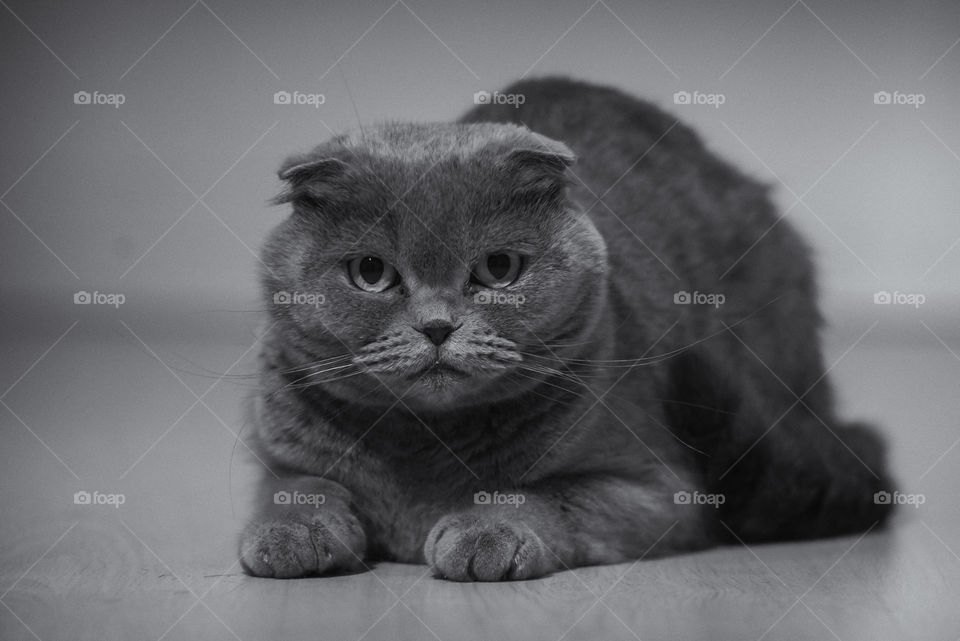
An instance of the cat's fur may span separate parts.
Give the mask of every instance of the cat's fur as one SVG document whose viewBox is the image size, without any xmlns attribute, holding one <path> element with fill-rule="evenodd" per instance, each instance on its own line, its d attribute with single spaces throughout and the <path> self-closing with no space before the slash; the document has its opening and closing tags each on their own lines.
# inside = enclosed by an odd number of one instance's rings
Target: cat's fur
<svg viewBox="0 0 960 641">
<path fill-rule="evenodd" d="M 616 90 L 559 79 L 518 82 L 504 92 L 525 94 L 524 104 L 475 107 L 456 124 L 387 124 L 332 139 L 281 168 L 293 214 L 273 232 L 264 249 L 264 293 L 272 314 L 261 357 L 263 391 L 255 400 L 251 416 L 257 455 L 272 468 L 261 484 L 256 516 L 240 538 L 244 569 L 258 576 L 289 577 L 359 569 L 376 558 L 430 564 L 437 575 L 456 580 L 525 579 L 576 565 L 609 563 L 727 543 L 828 536 L 865 530 L 884 521 L 890 508 L 874 503 L 874 492 L 887 487 L 882 442 L 867 428 L 843 423 L 835 416 L 818 340 L 819 317 L 809 250 L 785 220 L 779 224 L 765 189 L 707 151 L 696 135 L 669 115 Z M 478 304 L 469 278 L 472 262 L 485 251 L 516 248 L 528 257 L 519 281 L 500 292 L 514 294 L 513 304 Z M 376 255 L 397 266 L 401 285 L 377 295 L 360 290 L 346 277 L 345 258 Z M 438 349 L 416 328 L 439 318 L 458 327 Z M 323 495 L 322 506 L 278 504 L 273 496 L 281 491 Z M 679 291 L 723 294 L 723 305 L 674 304 Z M 273 304 L 279 291 L 323 294 L 323 304 Z M 460 379 L 427 368 L 439 355 L 472 373 Z M 476 503 L 477 492 L 515 496 L 509 503 Z M 674 500 L 677 492 L 713 496 L 713 504 Z"/>
</svg>

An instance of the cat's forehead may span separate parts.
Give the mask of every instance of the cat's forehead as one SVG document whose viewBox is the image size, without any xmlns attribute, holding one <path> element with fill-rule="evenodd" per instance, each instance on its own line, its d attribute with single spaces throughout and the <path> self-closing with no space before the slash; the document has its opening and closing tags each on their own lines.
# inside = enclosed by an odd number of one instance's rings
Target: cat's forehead
<svg viewBox="0 0 960 641">
<path fill-rule="evenodd" d="M 352 131 L 335 138 L 332 142 L 346 149 L 389 160 L 401 160 L 405 162 L 434 162 L 446 159 L 468 160 L 479 152 L 489 148 L 539 147 L 544 145 L 544 138 L 524 127 L 512 124 L 488 123 L 459 124 L 455 123 L 386 123 Z"/>
<path fill-rule="evenodd" d="M 294 209 L 307 220 L 322 219 L 326 239 L 347 238 L 353 245 L 360 236 L 382 253 L 390 255 L 401 249 L 428 257 L 419 262 L 440 261 L 445 253 L 468 256 L 488 246 L 514 245 L 544 234 L 559 218 L 556 213 L 566 211 L 564 170 L 575 158 L 566 146 L 516 125 L 497 123 L 443 124 L 397 123 L 364 128 L 331 139 L 307 155 L 291 157 L 278 174 L 289 186 L 277 202 L 294 202 Z"/>
</svg>

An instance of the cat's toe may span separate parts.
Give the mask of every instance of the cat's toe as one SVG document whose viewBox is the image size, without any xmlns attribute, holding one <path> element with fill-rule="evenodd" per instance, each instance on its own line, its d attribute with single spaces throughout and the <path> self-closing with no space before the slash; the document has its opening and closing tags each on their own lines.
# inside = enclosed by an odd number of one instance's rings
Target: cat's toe
<svg viewBox="0 0 960 641">
<path fill-rule="evenodd" d="M 246 572 L 254 576 L 280 578 L 292 578 L 322 574 L 335 570 L 357 571 L 363 567 L 363 562 L 357 551 L 365 548 L 365 536 L 361 525 L 354 517 L 330 513 L 319 513 L 315 515 L 289 515 L 285 518 L 251 523 L 245 530 L 241 538 L 241 565 Z"/>
<path fill-rule="evenodd" d="M 493 581 L 525 579 L 540 576 L 550 571 L 544 546 L 533 530 L 524 524 L 472 516 L 449 516 L 440 520 L 430 533 L 425 546 L 426 559 L 438 577 L 458 581 Z"/>
<path fill-rule="evenodd" d="M 306 524 L 294 521 L 269 521 L 251 524 L 246 530 L 241 540 L 241 564 L 246 572 L 255 576 L 278 578 L 293 578 L 317 573 L 320 566 L 317 550 L 313 544 L 310 529 Z"/>
</svg>

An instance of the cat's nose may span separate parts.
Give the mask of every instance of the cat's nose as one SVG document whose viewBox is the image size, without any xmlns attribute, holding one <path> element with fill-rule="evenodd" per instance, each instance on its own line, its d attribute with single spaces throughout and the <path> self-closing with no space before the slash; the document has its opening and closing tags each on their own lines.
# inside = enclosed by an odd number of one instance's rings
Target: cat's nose
<svg viewBox="0 0 960 641">
<path fill-rule="evenodd" d="M 433 344 L 437 346 L 441 345 L 456 328 L 450 323 L 446 321 L 439 320 L 435 321 L 429 321 L 416 329 L 426 335 Z"/>
</svg>

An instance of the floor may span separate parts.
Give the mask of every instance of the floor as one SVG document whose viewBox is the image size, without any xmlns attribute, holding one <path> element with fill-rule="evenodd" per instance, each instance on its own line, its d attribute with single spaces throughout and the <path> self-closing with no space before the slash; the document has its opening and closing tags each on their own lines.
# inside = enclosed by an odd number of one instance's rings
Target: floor
<svg viewBox="0 0 960 641">
<path fill-rule="evenodd" d="M 957 639 L 960 635 L 960 555 L 960 446 L 960 339 L 933 326 L 902 341 L 903 332 L 848 326 L 849 332 L 830 334 L 827 351 L 845 414 L 881 422 L 890 438 L 901 493 L 922 505 L 905 505 L 890 531 L 834 540 L 720 549 L 668 559 L 564 572 L 538 580 L 506 584 L 454 584 L 432 578 L 422 566 L 381 564 L 360 575 L 289 581 L 253 579 L 238 572 L 234 537 L 244 518 L 244 498 L 253 470 L 237 440 L 241 397 L 252 388 L 251 331 L 213 331 L 190 343 L 137 317 L 112 319 L 80 318 L 76 325 L 48 319 L 3 345 L 0 470 L 0 638 L 9 640 L 220 639 L 260 640 L 527 639 L 546 640 L 723 639 Z M 104 504 L 74 504 L 75 492 L 88 491 Z"/>
</svg>

